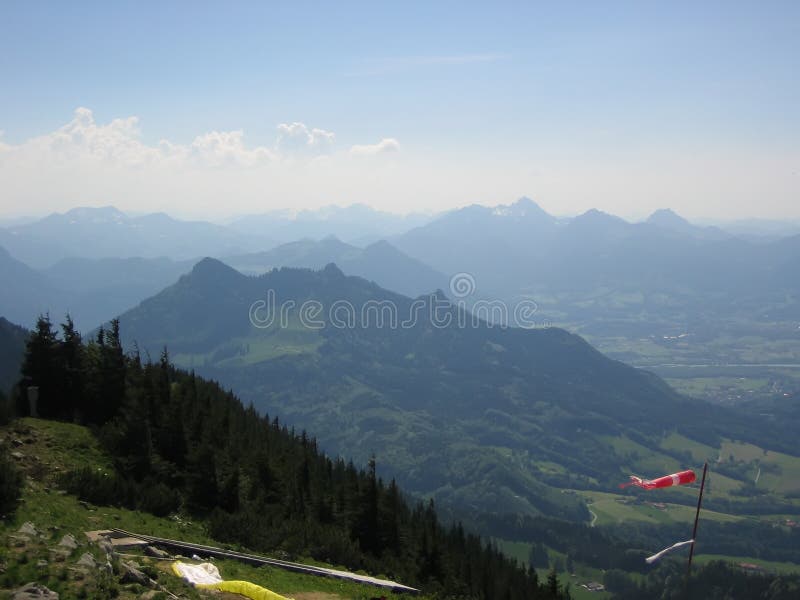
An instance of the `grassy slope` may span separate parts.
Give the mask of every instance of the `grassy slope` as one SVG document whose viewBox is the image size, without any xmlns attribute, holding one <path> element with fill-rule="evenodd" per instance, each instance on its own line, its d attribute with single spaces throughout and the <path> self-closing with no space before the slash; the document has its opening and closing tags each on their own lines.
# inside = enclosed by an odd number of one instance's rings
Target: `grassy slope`
<svg viewBox="0 0 800 600">
<path fill-rule="evenodd" d="M 590 502 L 589 507 L 597 516 L 597 525 L 604 525 L 632 521 L 639 521 L 653 523 L 692 523 L 695 515 L 695 509 L 689 506 L 663 502 L 663 508 L 654 505 L 659 503 L 638 500 L 633 497 L 606 493 L 581 491 L 580 494 Z M 703 519 L 725 522 L 738 521 L 741 517 L 707 510 L 702 510 Z"/>
<path fill-rule="evenodd" d="M 710 463 L 708 495 L 728 498 L 746 482 L 754 479 L 760 464 L 767 464 L 772 468 L 762 470 L 757 487 L 762 491 L 780 496 L 800 490 L 800 458 L 774 452 L 765 453 L 756 446 L 726 441 L 720 449 L 711 447 L 672 431 L 662 439 L 660 447 L 646 447 L 624 436 L 597 436 L 626 461 L 625 467 L 633 473 L 645 476 L 654 476 L 701 465 L 707 459 Z M 273 328 L 267 331 L 257 331 L 247 337 L 235 339 L 204 355 L 180 355 L 175 357 L 178 362 L 191 366 L 214 360 L 214 353 L 240 349 L 241 353 L 223 359 L 217 363 L 232 366 L 249 365 L 281 355 L 303 353 L 315 354 L 322 339 L 314 333 L 303 329 L 293 322 L 288 329 Z M 594 494 L 596 502 L 592 510 L 598 515 L 597 524 L 603 524 L 629 519 L 651 522 L 690 521 L 692 511 L 686 507 L 670 504 L 665 512 L 642 504 L 623 504 L 614 501 L 624 499 L 628 495 Z M 401 443 L 404 436 L 412 436 L 425 429 L 425 422 L 408 422 L 378 407 L 363 412 L 364 418 L 371 418 L 372 425 L 391 429 L 396 432 L 388 437 L 388 441 Z M 531 459 L 516 456 L 514 450 L 500 446 L 490 448 L 485 446 L 480 448 L 481 462 L 498 464 Z M 714 462 L 721 456 L 751 463 L 737 480 L 714 470 Z M 543 472 L 566 473 L 565 467 L 554 462 L 531 460 L 532 465 Z M 672 490 L 684 501 L 691 505 L 698 490 L 693 487 Z M 515 497 L 518 502 L 514 509 L 520 512 L 537 512 L 520 495 L 506 494 L 510 498 Z M 468 439 L 451 444 L 452 449 L 466 455 L 473 445 Z M 375 449 L 370 430 L 359 436 L 359 446 Z M 674 456 L 674 452 L 689 452 L 695 464 L 687 464 Z M 440 500 L 449 500 L 452 491 L 444 486 L 436 491 Z M 707 517 L 719 520 L 736 520 L 732 516 L 708 512 Z M 393 443 L 383 444 L 384 459 L 391 458 Z M 356 385 L 350 394 L 367 394 L 370 389 Z M 469 460 L 470 471 L 475 472 L 475 461 Z M 341 436 L 353 432 L 342 429 Z M 523 468 L 520 473 L 527 473 L 528 469 Z"/>
<path fill-rule="evenodd" d="M 654 476 L 701 465 L 707 459 L 711 464 L 711 478 L 708 493 L 727 497 L 755 478 L 760 464 L 767 464 L 770 468 L 762 470 L 757 487 L 762 491 L 780 496 L 800 491 L 800 457 L 772 452 L 765 453 L 757 446 L 727 443 L 721 448 L 713 448 L 674 432 L 666 435 L 659 447 L 646 447 L 624 436 L 597 436 L 601 442 L 610 446 L 616 454 L 625 460 L 625 466 L 630 472 L 645 476 Z M 206 363 L 232 367 L 252 365 L 275 357 L 303 353 L 314 356 L 322 341 L 316 332 L 304 329 L 293 319 L 285 329 L 274 326 L 267 330 L 254 330 L 247 336 L 230 340 L 205 354 L 181 354 L 173 357 L 178 363 L 191 368 Z M 401 458 L 393 456 L 392 449 L 397 443 L 401 445 L 404 437 L 418 435 L 427 425 L 423 422 L 406 422 L 399 416 L 377 407 L 361 413 L 371 426 L 395 431 L 393 435 L 387 435 L 382 450 L 384 460 L 397 462 Z M 513 449 L 500 446 L 489 448 L 482 444 L 479 454 L 483 463 L 499 464 L 530 461 L 532 467 L 545 473 L 566 473 L 566 469 L 557 463 L 516 456 Z M 714 471 L 713 461 L 729 455 L 752 464 L 736 479 Z M 358 447 L 374 451 L 373 431 L 362 431 L 367 425 L 353 422 L 349 428 L 342 429 L 338 434 L 359 439 Z M 516 506 L 510 499 L 508 508 L 521 512 L 537 512 L 522 496 L 509 493 L 507 498 L 516 498 Z M 460 447 L 459 453 L 464 456 L 474 449 L 468 438 L 451 444 L 451 448 Z M 437 497 L 444 501 L 451 500 L 452 490 L 446 487 L 436 490 Z M 686 464 L 673 453 L 688 451 L 696 464 Z M 350 395 L 367 394 L 372 390 L 356 384 Z M 694 489 L 675 490 L 685 500 L 697 493 Z M 627 514 L 617 508 L 609 518 L 625 518 Z M 528 470 L 523 463 L 519 472 L 523 480 Z M 474 460 L 468 460 L 469 471 L 474 472 Z M 642 519 L 641 514 L 632 513 L 627 516 Z M 651 514 L 647 520 L 664 520 Z M 361 430 L 358 436 L 352 435 L 354 428 Z M 598 522 L 603 523 L 605 519 L 598 513 Z M 406 472 L 417 465 L 405 465 Z M 451 473 L 450 480 L 459 473 Z"/>
<path fill-rule="evenodd" d="M 85 465 L 107 472 L 111 469 L 111 463 L 88 430 L 71 424 L 33 419 L 23 419 L 0 431 L 1 438 L 23 442 L 17 449 L 24 455 L 19 462 L 27 477 L 20 506 L 12 519 L 0 523 L 0 561 L 6 565 L 6 573 L 0 577 L 0 599 L 5 591 L 31 581 L 39 581 L 61 593 L 61 599 L 103 596 L 99 572 L 85 579 L 77 579 L 69 568 L 84 552 L 89 551 L 99 557 L 98 549 L 86 545 L 84 531 L 118 528 L 140 533 L 201 543 L 216 544 L 208 536 L 202 523 L 179 517 L 158 518 L 148 514 L 119 508 L 86 505 L 56 489 L 58 474 Z M 256 568 L 230 561 L 215 561 L 225 579 L 243 579 L 259 584 L 283 595 L 300 599 L 304 596 L 329 599 L 344 598 L 397 597 L 380 589 L 331 579 L 308 576 L 269 568 Z M 191 590 L 169 572 L 168 564 L 157 564 L 142 556 L 138 562 L 149 565 L 159 573 L 158 580 L 170 591 L 183 597 L 198 598 L 212 595 Z M 73 534 L 81 545 L 64 563 L 52 561 L 49 550 L 67 533 Z M 28 520 L 44 535 L 43 539 L 21 548 L 13 547 L 13 534 Z M 122 599 L 139 597 L 141 589 L 121 587 L 119 591 Z M 48 560 L 48 565 L 37 568 L 37 561 Z"/>
</svg>

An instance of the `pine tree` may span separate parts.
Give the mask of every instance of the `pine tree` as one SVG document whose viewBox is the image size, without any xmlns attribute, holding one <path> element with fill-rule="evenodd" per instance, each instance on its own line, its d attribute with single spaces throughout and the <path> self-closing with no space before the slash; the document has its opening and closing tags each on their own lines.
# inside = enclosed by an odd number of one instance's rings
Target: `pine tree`
<svg viewBox="0 0 800 600">
<path fill-rule="evenodd" d="M 546 583 L 546 588 L 552 598 L 559 598 L 562 590 L 561 585 L 558 579 L 558 575 L 555 566 L 549 571 Z"/>
<path fill-rule="evenodd" d="M 380 555 L 380 550 L 378 539 L 378 489 L 376 473 L 376 462 L 375 457 L 373 454 L 368 463 L 368 469 L 366 473 L 366 481 L 360 498 L 361 512 L 358 522 L 358 538 L 363 550 Z"/>
<path fill-rule="evenodd" d="M 53 330 L 49 315 L 40 315 L 37 321 L 35 329 L 27 343 L 25 359 L 22 367 L 23 385 L 39 387 L 37 412 L 39 416 L 47 418 L 57 418 L 63 414 L 61 403 L 61 387 L 64 377 L 58 355 L 58 340 L 57 335 Z"/>
<path fill-rule="evenodd" d="M 541 568 L 547 568 L 549 565 L 549 559 L 547 551 L 541 541 L 538 541 L 532 545 L 529 556 L 529 564 L 532 569 Z"/>
<path fill-rule="evenodd" d="M 61 324 L 63 340 L 60 346 L 61 361 L 64 369 L 63 389 L 64 401 L 64 415 L 71 414 L 74 421 L 82 421 L 86 416 L 84 375 L 85 367 L 84 348 L 80 333 L 76 331 L 71 315 L 67 314 L 65 322 Z"/>
</svg>

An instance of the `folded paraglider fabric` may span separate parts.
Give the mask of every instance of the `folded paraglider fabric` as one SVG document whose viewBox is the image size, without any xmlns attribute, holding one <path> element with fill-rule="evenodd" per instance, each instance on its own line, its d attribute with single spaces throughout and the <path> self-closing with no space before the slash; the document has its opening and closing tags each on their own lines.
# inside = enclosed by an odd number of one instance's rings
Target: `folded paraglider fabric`
<svg viewBox="0 0 800 600">
<path fill-rule="evenodd" d="M 191 564 L 178 561 L 174 563 L 172 568 L 175 573 L 191 584 L 204 589 L 211 589 L 238 594 L 253 600 L 290 600 L 285 597 L 255 584 L 245 581 L 224 581 L 221 576 L 217 567 L 211 563 Z"/>
<path fill-rule="evenodd" d="M 226 592 L 238 594 L 254 600 L 288 600 L 287 598 L 260 586 L 246 581 L 225 581 L 208 586 L 200 586 L 207 589 L 210 588 Z"/>
<path fill-rule="evenodd" d="M 173 571 L 179 576 L 191 584 L 196 585 L 206 585 L 219 583 L 223 581 L 218 569 L 216 566 L 210 563 L 193 564 L 180 562 L 173 563 Z"/>
</svg>

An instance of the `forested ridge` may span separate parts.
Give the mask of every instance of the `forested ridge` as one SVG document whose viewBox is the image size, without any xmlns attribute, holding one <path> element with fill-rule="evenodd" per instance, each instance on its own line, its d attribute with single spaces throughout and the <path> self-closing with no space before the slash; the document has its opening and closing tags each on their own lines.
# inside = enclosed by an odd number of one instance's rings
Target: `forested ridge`
<svg viewBox="0 0 800 600">
<path fill-rule="evenodd" d="M 24 385 L 39 386 L 38 415 L 43 418 L 70 420 L 91 426 L 116 463 L 115 475 L 85 469 L 65 474 L 62 485 L 70 492 L 96 504 L 120 504 L 163 516 L 181 510 L 207 521 L 209 533 L 218 541 L 241 545 L 256 551 L 278 551 L 382 574 L 436 595 L 471 598 L 569 598 L 555 579 L 540 583 L 534 570 L 517 563 L 458 524 L 446 527 L 438 521 L 433 503 L 409 503 L 393 481 L 385 482 L 375 474 L 375 459 L 365 468 L 322 454 L 311 436 L 288 429 L 278 418 L 263 417 L 218 385 L 171 366 L 166 349 L 157 360 L 123 352 L 116 320 L 85 344 L 68 317 L 58 333 L 47 317 L 40 318 L 30 338 L 22 371 Z M 18 413 L 27 409 L 18 401 Z"/>
<path fill-rule="evenodd" d="M 677 556 L 654 568 L 644 566 L 645 549 L 669 543 L 685 533 L 675 527 L 620 526 L 619 533 L 546 517 L 482 516 L 467 524 L 442 524 L 432 503 L 409 502 L 393 480 L 386 482 L 376 475 L 375 458 L 364 467 L 322 454 L 314 438 L 243 405 L 232 392 L 171 364 L 166 350 L 156 359 L 122 351 L 118 321 L 85 343 L 68 317 L 58 333 L 48 318 L 40 318 L 28 340 L 21 381 L 13 395 L 17 415 L 24 415 L 29 407 L 19 390 L 28 385 L 39 386 L 38 416 L 81 423 L 91 428 L 115 462 L 114 474 L 86 468 L 65 473 L 60 482 L 67 491 L 98 505 L 120 505 L 162 516 L 180 512 L 206 523 L 209 534 L 220 542 L 258 551 L 313 559 L 384 575 L 440 598 L 569 598 L 571 593 L 560 584 L 553 569 L 546 581 L 540 581 L 533 567 L 549 567 L 546 547 L 562 552 L 567 558 L 604 569 L 603 581 L 616 598 L 683 598 L 683 560 Z M 688 593 L 690 598 L 734 597 L 785 600 L 796 597 L 800 584 L 797 576 L 745 573 L 730 565 L 718 562 L 696 567 Z M 706 549 L 740 555 L 751 550 L 755 533 L 733 525 L 705 523 L 706 530 L 714 526 L 723 546 Z M 528 565 L 521 565 L 475 534 L 475 530 L 507 539 L 537 539 Z M 2 512 L 12 511 L 22 479 L 4 455 L 0 459 Z M 795 547 L 795 534 L 776 530 L 764 540 L 764 558 L 782 556 Z"/>
</svg>

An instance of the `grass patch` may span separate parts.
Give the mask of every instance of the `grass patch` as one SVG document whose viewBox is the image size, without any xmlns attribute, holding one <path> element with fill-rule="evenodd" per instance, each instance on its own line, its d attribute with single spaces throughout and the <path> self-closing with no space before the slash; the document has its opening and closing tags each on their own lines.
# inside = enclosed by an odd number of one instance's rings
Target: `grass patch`
<svg viewBox="0 0 800 600">
<path fill-rule="evenodd" d="M 800 492 L 800 457 L 763 449 L 752 444 L 732 441 L 724 441 L 720 451 L 720 457 L 722 461 L 728 460 L 739 461 L 753 464 L 753 473 L 754 477 L 761 466 L 762 472 L 758 479 L 757 487 L 785 494 Z"/>
<path fill-rule="evenodd" d="M 605 442 L 614 448 L 615 453 L 626 461 L 629 468 L 638 475 L 646 477 L 654 477 L 679 470 L 684 467 L 679 461 L 672 457 L 661 453 L 636 442 L 624 436 L 598 436 Z"/>
<path fill-rule="evenodd" d="M 650 523 L 692 523 L 694 519 L 696 508 L 689 506 L 667 503 L 663 503 L 663 508 L 656 506 L 654 502 L 644 501 L 636 497 L 632 496 L 590 491 L 576 491 L 590 503 L 588 508 L 598 516 L 595 525 L 611 525 L 624 522 L 635 521 Z M 704 509 L 701 513 L 701 519 L 707 519 L 722 522 L 734 522 L 740 520 L 744 517 L 735 516 Z"/>
<path fill-rule="evenodd" d="M 700 463 L 717 458 L 719 453 L 717 449 L 688 438 L 676 432 L 673 432 L 663 439 L 660 446 L 666 450 L 675 451 L 687 451 L 691 453 L 694 460 Z"/>
<path fill-rule="evenodd" d="M 734 564 L 745 563 L 755 564 L 763 568 L 767 571 L 780 574 L 796 574 L 800 573 L 800 565 L 788 562 L 769 561 L 750 557 L 734 557 L 722 555 L 708 554 L 695 554 L 693 561 L 698 565 L 707 563 L 713 561 L 722 561 Z"/>
</svg>

